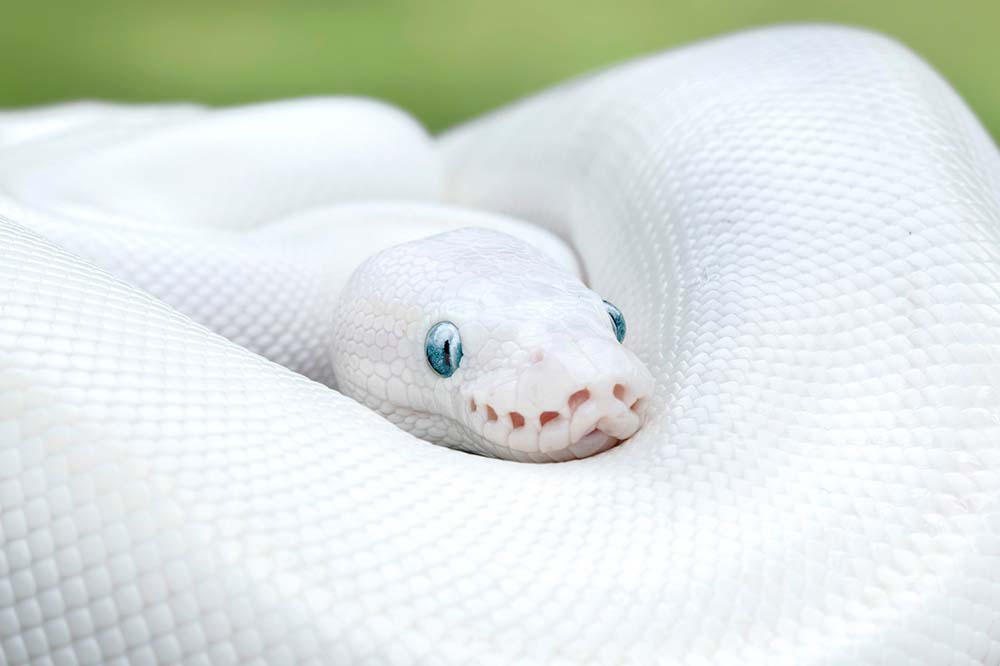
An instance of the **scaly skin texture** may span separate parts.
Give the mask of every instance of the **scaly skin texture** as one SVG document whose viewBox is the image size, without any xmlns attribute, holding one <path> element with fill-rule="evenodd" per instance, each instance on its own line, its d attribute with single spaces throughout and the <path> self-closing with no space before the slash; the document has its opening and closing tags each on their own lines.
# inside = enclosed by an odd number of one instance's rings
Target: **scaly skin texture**
<svg viewBox="0 0 1000 666">
<path fill-rule="evenodd" d="M 1000 664 L 1000 417 L 1000 161 L 991 140 L 945 82 L 908 51 L 876 35 L 843 29 L 800 27 L 746 33 L 642 60 L 561 87 L 442 137 L 440 181 L 427 181 L 423 157 L 382 161 L 384 172 L 368 185 L 383 199 L 401 191 L 514 214 L 572 238 L 594 291 L 621 307 L 629 322 L 628 346 L 655 376 L 645 424 L 627 443 L 588 459 L 553 465 L 517 464 L 428 445 L 335 391 L 249 352 L 37 235 L 44 188 L 0 223 L 0 645 L 8 664 L 688 664 L 692 665 Z M 219 178 L 215 188 L 251 211 L 284 190 Z M 261 161 L 312 174 L 310 153 L 294 148 Z M 267 136 L 294 128 L 317 144 L 329 133 L 278 118 L 259 126 Z M 114 189 L 93 178 L 92 202 L 113 201 Z"/>
<path fill-rule="evenodd" d="M 564 269 L 578 276 L 579 268 L 571 250 L 551 233 L 520 221 L 480 211 L 440 205 L 440 164 L 425 131 L 402 112 L 372 101 L 342 98 L 300 100 L 221 110 L 175 105 L 164 107 L 76 104 L 34 111 L 8 112 L 0 143 L 0 212 L 169 304 L 237 344 L 331 387 L 337 384 L 332 364 L 331 311 L 350 274 L 366 257 L 394 244 L 468 226 L 501 230 L 543 250 Z"/>
</svg>

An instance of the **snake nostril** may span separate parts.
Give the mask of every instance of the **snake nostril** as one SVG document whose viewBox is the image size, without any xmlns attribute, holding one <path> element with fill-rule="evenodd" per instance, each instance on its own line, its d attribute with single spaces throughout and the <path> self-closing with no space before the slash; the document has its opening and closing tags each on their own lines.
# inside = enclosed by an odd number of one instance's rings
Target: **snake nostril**
<svg viewBox="0 0 1000 666">
<path fill-rule="evenodd" d="M 474 412 L 473 413 L 477 411 L 477 405 L 474 399 L 470 399 L 469 406 L 470 412 Z"/>
<path fill-rule="evenodd" d="M 568 400 L 568 404 L 570 412 L 574 411 L 583 403 L 590 399 L 590 393 L 588 389 L 583 389 L 572 394 Z"/>
<path fill-rule="evenodd" d="M 487 405 L 486 410 L 487 408 L 487 420 L 492 422 L 497 421 L 498 417 L 497 413 L 491 406 Z"/>
<path fill-rule="evenodd" d="M 645 398 L 638 398 L 630 407 L 631 410 L 638 414 L 642 414 L 645 410 L 647 402 Z"/>
<path fill-rule="evenodd" d="M 512 426 L 515 429 L 523 427 L 525 423 L 525 420 L 523 415 L 517 412 L 511 412 L 510 415 Z"/>
<path fill-rule="evenodd" d="M 613 390 L 613 394 L 616 399 L 620 401 L 624 401 L 626 390 L 625 386 L 621 384 L 615 384 Z"/>
<path fill-rule="evenodd" d="M 559 413 L 555 411 L 546 411 L 542 412 L 539 418 L 540 425 L 543 427 L 548 423 L 558 418 Z"/>
</svg>

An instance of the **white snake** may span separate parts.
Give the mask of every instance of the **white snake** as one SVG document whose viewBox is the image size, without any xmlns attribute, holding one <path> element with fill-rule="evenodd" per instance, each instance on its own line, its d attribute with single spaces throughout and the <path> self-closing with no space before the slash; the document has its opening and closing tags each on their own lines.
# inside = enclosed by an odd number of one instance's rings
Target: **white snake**
<svg viewBox="0 0 1000 666">
<path fill-rule="evenodd" d="M 195 108 L 66 107 L 0 116 L 0 648 L 4 663 L 377 664 L 1000 664 L 1000 160 L 989 138 L 948 85 L 909 52 L 879 36 L 838 28 L 798 27 L 747 33 L 634 62 L 553 90 L 429 142 L 402 114 L 369 102 L 316 100 L 211 113 Z M 568 393 L 587 381 L 592 403 L 622 416 L 645 389 L 641 359 L 654 376 L 644 426 L 623 446 L 565 465 L 525 465 L 428 445 L 328 387 L 322 351 L 333 339 L 357 360 L 398 345 L 406 359 L 370 358 L 349 378 L 375 408 L 391 379 L 427 365 L 412 345 L 440 315 L 457 312 L 470 375 L 497 371 L 498 384 L 403 382 L 419 394 L 391 419 L 431 439 L 511 457 L 541 459 L 542 437 L 512 443 L 516 420 L 555 410 L 572 427 Z M 456 231 L 381 256 L 357 274 L 367 304 L 375 292 L 401 307 L 397 319 L 350 308 L 353 281 L 337 307 L 330 294 L 366 255 L 397 242 L 472 224 L 514 233 L 546 252 L 525 268 L 530 249 L 492 231 Z M 531 221 L 573 242 L 594 291 L 621 307 L 630 325 L 625 347 L 618 346 L 599 298 L 567 276 L 575 262 L 551 235 L 495 213 Z M 517 301 L 526 283 L 554 294 L 553 307 Z M 491 261 L 510 283 L 476 282 Z M 601 349 L 575 354 L 572 327 Z M 145 290 L 135 290 L 77 255 L 93 260 Z M 583 358 L 594 366 L 586 377 L 566 378 Z M 221 338 L 155 299 L 171 301 Z M 414 261 L 426 243 L 451 245 Z M 441 251 L 470 259 L 437 266 Z M 611 435 L 572 457 L 614 443 Z M 431 301 L 440 312 L 406 312 Z"/>
</svg>

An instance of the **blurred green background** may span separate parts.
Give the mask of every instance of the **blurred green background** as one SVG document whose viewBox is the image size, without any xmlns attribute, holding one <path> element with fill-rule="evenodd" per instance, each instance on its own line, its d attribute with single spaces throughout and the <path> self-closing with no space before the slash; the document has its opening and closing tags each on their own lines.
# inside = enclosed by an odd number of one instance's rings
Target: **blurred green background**
<svg viewBox="0 0 1000 666">
<path fill-rule="evenodd" d="M 995 135 L 1000 134 L 1000 86 L 993 81 L 1000 59 L 1000 1 L 907 1 L 741 0 L 588 2 L 584 0 L 518 1 L 444 0 L 423 2 L 343 0 L 304 0 L 283 2 L 202 0 L 94 1 L 51 0 L 47 2 L 3 2 L 0 18 L 0 106 L 22 106 L 79 98 L 108 98 L 133 101 L 188 99 L 225 104 L 303 95 L 349 93 L 378 97 L 408 109 L 435 131 L 575 74 L 635 56 L 734 30 L 777 22 L 830 21 L 869 27 L 897 37 L 937 67 L 961 92 Z"/>
</svg>

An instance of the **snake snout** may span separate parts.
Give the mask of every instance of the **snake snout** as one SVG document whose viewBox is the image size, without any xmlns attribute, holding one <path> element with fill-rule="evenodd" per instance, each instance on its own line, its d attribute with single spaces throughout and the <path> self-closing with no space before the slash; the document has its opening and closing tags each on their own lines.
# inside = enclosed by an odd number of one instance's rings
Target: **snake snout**
<svg viewBox="0 0 1000 666">
<path fill-rule="evenodd" d="M 577 458 L 587 457 L 611 448 L 634 434 L 642 425 L 646 404 L 646 395 L 636 391 L 632 384 L 621 381 L 598 383 L 573 393 L 567 401 L 569 426 L 569 450 Z"/>
<path fill-rule="evenodd" d="M 520 405 L 518 409 L 505 409 L 501 406 L 506 402 L 499 394 L 480 402 L 471 398 L 468 402 L 469 417 L 480 424 L 485 438 L 508 451 L 514 458 L 541 461 L 563 461 L 587 457 L 612 448 L 632 436 L 642 425 L 653 380 L 643 366 L 640 372 L 630 373 L 630 377 L 618 376 L 595 377 L 585 384 L 567 387 L 560 398 L 551 397 L 543 409 L 538 409 L 533 401 Z"/>
</svg>

